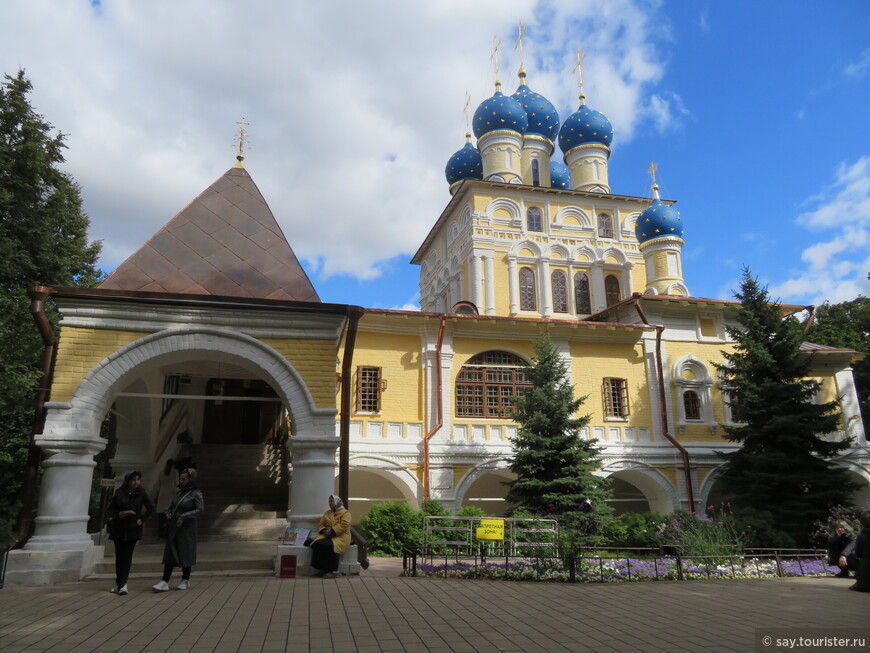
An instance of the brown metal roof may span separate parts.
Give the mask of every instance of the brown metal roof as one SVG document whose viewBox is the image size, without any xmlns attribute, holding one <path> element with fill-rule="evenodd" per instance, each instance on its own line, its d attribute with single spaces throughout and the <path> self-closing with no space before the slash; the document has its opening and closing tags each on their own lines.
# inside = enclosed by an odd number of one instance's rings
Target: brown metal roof
<svg viewBox="0 0 870 653">
<path fill-rule="evenodd" d="M 321 301 L 258 188 L 246 170 L 241 167 L 232 167 L 155 234 L 152 238 L 118 267 L 98 288 L 106 289 L 314 302 Z"/>
</svg>

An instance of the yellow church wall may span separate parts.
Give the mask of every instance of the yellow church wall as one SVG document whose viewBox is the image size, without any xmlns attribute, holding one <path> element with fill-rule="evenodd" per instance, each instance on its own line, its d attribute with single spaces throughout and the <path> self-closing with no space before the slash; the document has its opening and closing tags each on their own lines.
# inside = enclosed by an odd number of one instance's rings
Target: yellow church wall
<svg viewBox="0 0 870 653">
<path fill-rule="evenodd" d="M 656 466 L 655 469 L 663 474 L 671 483 L 675 487 L 680 487 L 683 483 L 683 469 L 678 469 L 672 466 L 661 466 L 663 467 Z"/>
<path fill-rule="evenodd" d="M 382 378 L 386 383 L 386 388 L 382 393 L 380 414 L 369 416 L 358 414 L 354 398 L 352 408 L 355 419 L 382 421 L 387 418 L 392 422 L 421 422 L 424 414 L 424 395 L 425 385 L 421 362 L 420 353 L 422 344 L 419 336 L 361 331 L 358 334 L 353 357 L 354 376 L 349 381 L 355 390 L 356 384 L 356 368 L 360 366 L 382 367 Z M 333 391 L 332 401 L 334 406 L 338 400 Z"/>
<path fill-rule="evenodd" d="M 330 408 L 335 406 L 336 400 L 335 366 L 336 342 L 330 339 L 289 339 L 259 338 L 262 343 L 272 348 L 288 361 L 301 376 L 315 403 L 318 408 Z"/>
<path fill-rule="evenodd" d="M 149 332 L 64 326 L 59 339 L 51 397 L 52 401 L 69 401 L 87 373 L 108 356 L 124 346 L 149 334 Z"/>
<path fill-rule="evenodd" d="M 503 253 L 497 253 L 494 258 L 494 283 L 495 313 L 498 315 L 510 315 L 510 285 L 507 254 Z"/>
<path fill-rule="evenodd" d="M 630 270 L 631 286 L 630 293 L 638 292 L 643 293 L 646 289 L 647 283 L 646 266 L 642 263 L 638 263 Z"/>
<path fill-rule="evenodd" d="M 718 382 L 718 373 L 714 364 L 725 361 L 720 351 L 728 348 L 729 344 L 718 342 L 709 343 L 693 342 L 670 341 L 666 342 L 666 368 L 669 374 L 673 374 L 673 369 L 675 362 L 689 353 L 706 366 L 708 375 L 715 380 L 709 390 L 712 410 L 712 418 L 716 428 L 711 428 L 711 424 L 688 424 L 680 427 L 676 424 L 672 425 L 673 436 L 679 441 L 708 442 L 724 442 L 723 429 L 718 426 L 725 422 L 725 407 L 721 389 Z M 678 402 L 682 401 L 681 391 L 672 378 L 669 385 L 674 419 L 679 415 L 680 406 Z"/>
<path fill-rule="evenodd" d="M 581 413 L 591 415 L 590 427 L 608 425 L 639 426 L 652 426 L 652 416 L 642 346 L 632 343 L 572 342 L 570 351 L 572 359 L 572 377 L 577 396 L 588 395 L 586 402 L 581 406 Z M 609 420 L 605 422 L 602 389 L 603 379 L 609 377 L 627 379 L 630 413 L 627 420 Z"/>
</svg>

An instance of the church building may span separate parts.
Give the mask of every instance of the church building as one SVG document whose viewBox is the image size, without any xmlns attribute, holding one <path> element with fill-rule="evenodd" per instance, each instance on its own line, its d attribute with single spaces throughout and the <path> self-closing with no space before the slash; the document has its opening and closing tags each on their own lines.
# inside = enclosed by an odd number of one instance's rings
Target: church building
<svg viewBox="0 0 870 653">
<path fill-rule="evenodd" d="M 199 530 L 212 539 L 275 539 L 287 525 L 314 526 L 333 490 L 345 496 L 356 523 L 376 502 L 403 501 L 416 508 L 428 496 L 453 509 L 473 504 L 493 515 L 504 515 L 511 441 L 518 427 L 511 419 L 510 398 L 522 391 L 535 339 L 545 331 L 568 364 L 571 380 L 590 420 L 581 437 L 597 439 L 604 453 L 598 474 L 613 478 L 615 510 L 669 512 L 718 502 L 718 454 L 736 447 L 723 439 L 722 425 L 731 423 L 727 391 L 716 374 L 739 303 L 693 296 L 683 273 L 684 218 L 653 182 L 650 197 L 620 195 L 608 171 L 614 129 L 605 115 L 589 107 L 581 90 L 577 111 L 562 119 L 549 99 L 531 89 L 522 67 L 516 91 L 507 96 L 499 83 L 474 114 L 467 142 L 446 164 L 445 207 L 410 262 L 419 267 L 420 311 L 385 310 L 322 302 L 241 159 L 164 226 L 96 288 L 40 288 L 34 294 L 55 301 L 62 319 L 45 426 L 35 439 L 45 455 L 36 531 L 25 548 L 40 583 L 79 579 L 103 556 L 86 527 L 95 456 L 110 446 L 116 479 L 131 469 L 142 470 L 148 487 L 169 458 L 194 458 L 208 507 Z M 830 439 L 853 438 L 854 446 L 835 461 L 863 485 L 859 500 L 870 498 L 870 465 L 851 368 L 856 352 L 805 343 L 824 400 L 839 402 L 842 426 Z M 803 311 L 803 306 L 782 305 L 783 315 Z M 686 215 L 686 238 L 694 216 Z"/>
</svg>

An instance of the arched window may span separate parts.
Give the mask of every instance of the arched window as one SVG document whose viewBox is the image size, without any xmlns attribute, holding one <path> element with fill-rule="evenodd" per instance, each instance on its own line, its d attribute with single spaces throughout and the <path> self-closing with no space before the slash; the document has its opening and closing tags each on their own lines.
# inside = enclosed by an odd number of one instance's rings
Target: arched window
<svg viewBox="0 0 870 653">
<path fill-rule="evenodd" d="M 551 275 L 552 294 L 553 304 L 553 311 L 560 313 L 568 313 L 567 277 L 564 272 L 556 270 Z"/>
<path fill-rule="evenodd" d="M 526 310 L 533 311 L 537 310 L 535 279 L 535 275 L 532 269 L 524 267 L 519 270 L 520 310 Z"/>
<path fill-rule="evenodd" d="M 537 207 L 530 207 L 527 212 L 527 225 L 528 231 L 543 231 L 543 214 L 541 209 Z"/>
<path fill-rule="evenodd" d="M 620 286 L 618 278 L 614 275 L 606 275 L 604 282 L 605 288 L 605 296 L 606 304 L 608 307 L 618 303 L 621 299 Z"/>
<path fill-rule="evenodd" d="M 541 186 L 540 172 L 539 161 L 536 159 L 532 159 L 531 163 L 532 181 L 532 186 Z"/>
<path fill-rule="evenodd" d="M 472 357 L 460 370 L 456 384 L 456 417 L 501 418 L 510 418 L 513 410 L 511 398 L 517 396 L 524 388 L 531 387 L 523 372 L 526 362 L 514 354 L 502 351 L 488 351 Z"/>
<path fill-rule="evenodd" d="M 591 299 L 589 279 L 586 273 L 577 273 L 574 277 L 576 314 L 591 314 Z"/>
<path fill-rule="evenodd" d="M 598 221 L 598 235 L 602 238 L 613 238 L 613 222 L 612 217 L 608 214 L 599 214 L 597 219 Z"/>
<path fill-rule="evenodd" d="M 686 421 L 693 420 L 701 420 L 701 403 L 700 398 L 697 392 L 693 390 L 688 390 L 683 393 L 684 411 Z"/>
</svg>

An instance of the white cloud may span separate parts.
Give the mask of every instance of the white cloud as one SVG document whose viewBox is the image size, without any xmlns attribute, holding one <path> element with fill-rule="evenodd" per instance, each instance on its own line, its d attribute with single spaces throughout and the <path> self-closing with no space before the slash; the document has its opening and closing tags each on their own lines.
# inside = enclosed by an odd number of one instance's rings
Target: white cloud
<svg viewBox="0 0 870 653">
<path fill-rule="evenodd" d="M 870 48 L 866 48 L 859 56 L 858 60 L 847 64 L 843 69 L 843 74 L 847 76 L 859 78 L 863 77 L 870 69 Z"/>
<path fill-rule="evenodd" d="M 678 95 L 661 92 L 653 96 L 654 110 L 643 109 L 664 72 L 654 45 L 663 32 L 656 3 L 637 0 L 541 0 L 405 2 L 397 0 L 305 4 L 261 0 L 245 3 L 211 0 L 141 3 L 104 0 L 97 10 L 85 2 L 33 2 L 0 5 L 0 68 L 10 74 L 23 65 L 34 84 L 33 105 L 69 137 L 66 167 L 82 186 L 93 238 L 104 239 L 103 267 L 112 269 L 235 162 L 234 123 L 243 116 L 250 122 L 251 147 L 245 162 L 299 257 L 315 263 L 319 278 L 345 273 L 364 280 L 379 276 L 381 261 L 414 253 L 449 198 L 442 170 L 449 156 L 464 143 L 462 105 L 466 88 L 472 95 L 472 109 L 493 91 L 489 54 L 493 33 L 503 36 L 502 80 L 512 91 L 518 61 L 512 43 L 517 18 L 528 25 L 525 52 L 530 86 L 551 98 L 563 116 L 576 108 L 576 82 L 571 72 L 575 48 L 586 50 L 585 89 L 591 107 L 604 111 L 617 127 L 615 146 L 629 141 L 646 119 L 665 130 L 686 112 Z"/>
<path fill-rule="evenodd" d="M 825 301 L 838 302 L 854 299 L 859 294 L 870 295 L 870 282 L 867 278 L 870 266 L 870 156 L 864 156 L 853 163 L 843 162 L 837 167 L 831 188 L 807 200 L 814 208 L 798 216 L 797 223 L 813 231 L 824 231 L 829 237 L 804 249 L 800 258 L 807 264 L 802 270 L 793 272 L 791 277 L 774 288 L 784 297 L 792 297 L 817 304 Z"/>
</svg>

